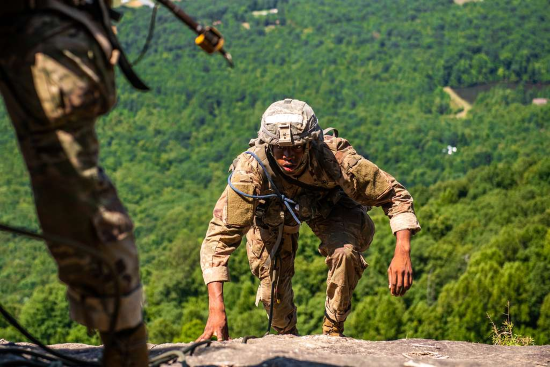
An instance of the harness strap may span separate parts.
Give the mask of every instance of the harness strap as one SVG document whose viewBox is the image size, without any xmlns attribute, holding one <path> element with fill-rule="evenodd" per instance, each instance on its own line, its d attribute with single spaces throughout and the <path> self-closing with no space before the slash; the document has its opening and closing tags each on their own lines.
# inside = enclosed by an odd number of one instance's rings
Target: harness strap
<svg viewBox="0 0 550 367">
<path fill-rule="evenodd" d="M 120 53 L 118 63 L 123 73 L 132 86 L 139 90 L 148 91 L 149 87 L 144 83 L 134 71 L 121 46 L 113 30 L 109 15 L 109 11 L 103 0 L 94 1 L 100 12 L 101 16 L 101 22 L 113 47 L 115 49 Z"/>
</svg>

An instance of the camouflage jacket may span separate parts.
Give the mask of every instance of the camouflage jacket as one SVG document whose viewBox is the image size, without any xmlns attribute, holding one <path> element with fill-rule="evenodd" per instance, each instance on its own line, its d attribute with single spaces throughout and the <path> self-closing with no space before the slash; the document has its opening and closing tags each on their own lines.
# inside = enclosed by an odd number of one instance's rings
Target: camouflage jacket
<svg viewBox="0 0 550 367">
<path fill-rule="evenodd" d="M 359 204 L 369 207 L 376 206 L 382 207 L 388 217 L 393 233 L 406 228 L 415 233 L 421 230 L 413 209 L 413 199 L 407 190 L 390 175 L 357 153 L 346 139 L 329 136 L 325 136 L 325 142 L 314 144 L 305 158 L 309 161 L 306 169 L 296 180 L 290 179 L 278 170 L 277 163 L 266 153 L 267 145 L 255 144 L 249 150 L 257 155 L 263 162 L 278 189 L 286 196 L 294 200 L 297 204 L 296 211 L 301 221 L 307 221 L 318 216 L 327 216 L 332 206 L 343 196 L 348 196 Z M 205 283 L 216 281 L 229 281 L 228 262 L 230 254 L 239 246 L 242 238 L 253 225 L 278 227 L 284 220 L 285 231 L 296 231 L 297 224 L 278 199 L 268 200 L 251 199 L 243 197 L 227 186 L 215 206 L 210 224 L 201 248 L 201 266 Z M 243 152 L 234 162 L 231 168 L 233 172 L 231 182 L 235 188 L 247 194 L 264 195 L 274 192 L 256 158 Z"/>
</svg>

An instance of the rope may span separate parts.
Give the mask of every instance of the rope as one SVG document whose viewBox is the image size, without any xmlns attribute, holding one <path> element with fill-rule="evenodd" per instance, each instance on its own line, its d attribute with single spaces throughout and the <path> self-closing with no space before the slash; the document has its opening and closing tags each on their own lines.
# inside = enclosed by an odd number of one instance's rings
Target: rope
<svg viewBox="0 0 550 367">
<path fill-rule="evenodd" d="M 116 271 L 111 261 L 99 252 L 72 240 L 49 234 L 40 234 L 29 230 L 10 226 L 0 223 L 0 231 L 6 232 L 26 237 L 37 240 L 41 240 L 49 242 L 56 242 L 68 246 L 85 253 L 100 260 L 107 268 L 113 279 L 115 293 L 114 297 L 115 301 L 113 313 L 111 317 L 108 331 L 111 341 L 114 334 L 120 307 L 120 286 Z M 67 356 L 48 347 L 16 321 L 17 320 L 6 311 L 0 303 L 0 312 L 8 322 L 28 339 L 46 352 L 62 360 L 67 362 L 72 366 L 99 366 L 99 363 L 95 361 L 87 361 Z"/>
<path fill-rule="evenodd" d="M 239 190 L 232 184 L 231 180 L 233 173 L 232 171 L 228 177 L 228 185 L 236 192 L 240 195 L 246 197 L 256 199 L 263 199 L 275 197 L 279 198 L 286 207 L 296 222 L 301 226 L 301 221 L 297 217 L 294 212 L 294 211 L 290 206 L 290 204 L 296 205 L 296 202 L 290 199 L 280 192 L 271 177 L 264 165 L 260 159 L 255 153 L 246 150 L 245 154 L 248 154 L 255 158 L 264 172 L 275 193 L 271 194 L 261 195 L 257 195 L 247 194 Z"/>
<path fill-rule="evenodd" d="M 233 173 L 232 171 L 228 177 L 228 184 L 235 192 L 244 197 L 256 199 L 279 198 L 286 207 L 296 222 L 301 226 L 301 221 L 298 219 L 290 205 L 291 204 L 296 205 L 296 202 L 290 199 L 280 192 L 271 177 L 262 161 L 255 153 L 246 150 L 245 154 L 251 155 L 258 163 L 263 170 L 274 192 L 276 193 L 263 195 L 254 195 L 245 193 L 238 189 L 232 184 L 231 180 Z M 278 264 L 279 246 L 281 242 L 284 225 L 284 221 L 279 225 L 278 236 L 272 251 L 266 261 L 266 266 L 270 266 L 273 257 L 273 264 L 271 280 L 270 305 L 267 330 L 264 335 L 265 336 L 269 334 L 272 326 L 274 305 L 275 288 L 276 280 L 278 284 L 279 272 L 277 268 Z M 256 336 L 250 335 L 244 337 L 242 342 L 246 344 L 248 340 L 256 338 Z"/>
<path fill-rule="evenodd" d="M 13 354 L 25 360 L 8 361 L 0 363 L 0 367 L 15 366 L 57 367 L 68 366 L 74 367 L 87 366 L 97 367 L 102 365 L 99 361 L 92 361 L 84 360 L 65 355 L 48 347 L 26 329 L 10 314 L 9 314 L 0 303 L 0 313 L 7 321 L 30 341 L 46 352 L 46 354 L 31 350 L 18 347 L 8 347 L 0 346 L 0 355 L 7 354 Z M 110 317 L 109 332 L 111 342 L 115 333 L 116 322 L 118 318 L 121 297 L 119 281 L 114 267 L 109 260 L 102 253 L 72 240 L 57 236 L 48 234 L 41 234 L 27 229 L 17 228 L 0 223 L 0 231 L 26 237 L 37 240 L 60 243 L 74 248 L 100 260 L 106 266 L 113 277 L 114 288 L 115 292 L 115 301 L 114 310 Z M 186 354 L 192 355 L 194 351 L 198 346 L 205 345 L 210 346 L 210 340 L 193 343 L 180 351 L 171 351 L 149 359 L 149 367 L 156 367 L 174 360 L 183 362 Z M 31 360 L 23 356 L 35 357 Z M 37 358 L 44 360 L 40 362 Z"/>
<path fill-rule="evenodd" d="M 143 58 L 146 54 L 149 48 L 151 42 L 154 35 L 154 31 L 156 22 L 156 18 L 159 6 L 159 4 L 155 2 L 155 6 L 153 8 L 150 21 L 148 33 L 146 40 L 138 57 L 132 62 L 132 66 L 135 66 L 140 63 Z"/>
<path fill-rule="evenodd" d="M 280 277 L 279 276 L 279 272 L 277 268 L 278 264 L 278 256 L 276 256 L 273 262 L 273 269 L 272 273 L 270 299 L 270 308 L 269 313 L 268 324 L 266 332 L 263 336 L 269 335 L 272 326 L 275 297 L 275 290 L 276 278 Z M 278 283 L 278 279 L 277 278 L 277 283 Z"/>
</svg>

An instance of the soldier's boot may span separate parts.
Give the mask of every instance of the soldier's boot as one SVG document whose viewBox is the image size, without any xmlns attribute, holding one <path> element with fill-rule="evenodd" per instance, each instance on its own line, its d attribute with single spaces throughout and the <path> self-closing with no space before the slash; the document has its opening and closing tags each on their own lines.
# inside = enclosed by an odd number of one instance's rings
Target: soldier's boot
<svg viewBox="0 0 550 367">
<path fill-rule="evenodd" d="M 295 325 L 292 329 L 284 333 L 285 334 L 297 336 L 299 336 L 299 334 L 298 330 L 296 326 Z"/>
<path fill-rule="evenodd" d="M 274 326 L 273 325 L 273 329 L 277 332 L 278 335 L 290 335 L 299 336 L 299 333 L 297 328 L 296 325 L 291 328 L 292 329 L 287 330 L 283 330 Z"/>
<path fill-rule="evenodd" d="M 104 349 L 102 363 L 102 367 L 146 367 L 149 365 L 147 343 L 147 335 L 145 325 L 142 323 L 135 327 L 119 331 L 114 334 L 111 341 L 109 333 L 100 332 L 101 339 L 104 345 Z"/>
<path fill-rule="evenodd" d="M 323 335 L 326 335 L 338 337 L 344 337 L 345 335 L 343 334 L 344 330 L 344 321 L 339 322 L 331 320 L 331 319 L 326 316 L 325 315 L 322 328 L 323 330 Z"/>
</svg>

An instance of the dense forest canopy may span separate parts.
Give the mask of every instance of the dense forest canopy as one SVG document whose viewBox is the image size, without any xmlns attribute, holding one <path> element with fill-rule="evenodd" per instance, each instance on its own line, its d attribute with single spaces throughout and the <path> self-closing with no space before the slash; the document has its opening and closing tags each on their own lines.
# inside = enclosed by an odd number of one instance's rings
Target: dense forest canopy
<svg viewBox="0 0 550 367">
<path fill-rule="evenodd" d="M 533 336 L 537 344 L 550 343 L 550 206 L 550 107 L 532 105 L 533 97 L 550 98 L 550 60 L 550 4 L 543 0 L 489 0 L 458 5 L 448 0 L 343 1 L 339 0 L 221 0 L 178 3 L 205 24 L 217 23 L 237 66 L 230 70 L 219 56 L 207 56 L 194 45 L 192 34 L 167 11 L 161 8 L 151 48 L 137 69 L 153 90 L 146 94 L 133 90 L 123 78 L 119 78 L 119 100 L 117 108 L 96 125 L 102 143 L 101 163 L 112 178 L 135 223 L 147 300 L 146 315 L 151 342 L 190 341 L 199 336 L 207 317 L 207 298 L 197 256 L 214 204 L 225 185 L 228 166 L 256 134 L 262 112 L 275 100 L 289 97 L 305 100 L 313 107 L 323 127 L 335 127 L 362 154 L 399 179 L 411 190 L 423 230 L 414 238 L 412 256 L 416 282 L 405 298 L 392 298 L 387 288 L 386 270 L 393 253 L 394 241 L 387 220 L 379 208 L 370 212 L 378 229 L 372 246 L 365 254 L 369 265 L 354 295 L 353 311 L 346 325 L 347 336 L 376 340 L 413 337 L 491 342 L 487 312 L 498 323 L 510 300 L 510 315 L 518 333 Z M 42 244 L 0 233 L 0 301 L 46 343 L 99 341 L 69 319 L 63 288 L 56 279 L 55 265 Z M 8 118 L 0 109 L 0 221 L 33 228 L 38 228 L 27 177 Z M 320 333 L 323 314 L 326 270 L 315 236 L 303 226 L 293 283 L 299 315 L 298 328 L 302 334 Z M 225 286 L 231 336 L 261 333 L 266 321 L 264 310 L 253 306 L 258 283 L 248 269 L 245 250 L 239 248 L 230 261 L 233 282 Z M 150 10 L 121 8 L 125 15 L 119 26 L 120 37 L 131 57 L 137 56 L 146 37 Z M 465 119 L 459 119 L 443 87 L 464 87 L 497 82 L 515 83 L 515 89 L 495 88 L 480 95 Z M 24 339 L 0 319 L 0 338 L 16 341 Z M 278 9 L 263 16 L 253 11 Z M 532 90 L 524 86 L 535 83 L 543 87 Z"/>
</svg>

